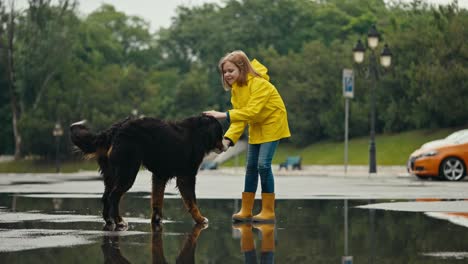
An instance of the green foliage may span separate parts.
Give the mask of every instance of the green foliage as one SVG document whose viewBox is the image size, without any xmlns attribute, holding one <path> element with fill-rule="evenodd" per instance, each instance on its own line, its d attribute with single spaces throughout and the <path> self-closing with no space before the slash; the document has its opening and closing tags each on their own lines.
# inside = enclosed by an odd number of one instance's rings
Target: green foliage
<svg viewBox="0 0 468 264">
<path fill-rule="evenodd" d="M 338 117 L 342 120 L 341 116 L 343 112 L 343 108 L 342 104 L 336 104 L 336 100 L 341 103 L 340 96 L 340 90 L 335 88 L 340 86 L 341 70 L 337 58 L 339 54 L 340 46 L 336 45 L 333 51 L 329 49 L 320 42 L 314 41 L 305 45 L 300 53 L 291 53 L 278 59 L 270 57 L 268 61 L 271 66 L 272 71 L 272 75 L 278 76 L 276 80 L 278 88 L 283 97 L 288 110 L 288 117 L 293 134 L 292 141 L 301 144 L 307 144 L 328 136 L 338 138 L 343 134 L 338 126 L 335 122 L 329 122 L 329 120 L 337 120 L 333 117 Z"/>
<path fill-rule="evenodd" d="M 56 5 L 49 1 L 30 1 L 30 6 L 23 11 L 16 13 L 14 52 L 16 83 L 20 111 L 19 124 L 25 154 L 38 155 L 51 158 L 55 152 L 54 138 L 51 133 L 56 122 L 60 122 L 65 129 L 64 139 L 68 137 L 67 124 L 86 118 L 95 130 L 102 129 L 137 110 L 138 114 L 169 119 L 179 119 L 211 109 L 226 111 L 230 107 L 229 94 L 222 89 L 217 68 L 218 60 L 227 52 L 241 48 L 252 58 L 257 58 L 268 67 L 271 80 L 280 92 L 286 104 L 292 135 L 289 142 L 296 146 L 303 146 L 326 140 L 343 140 L 344 101 L 341 95 L 341 80 L 342 68 L 353 68 L 351 50 L 358 38 L 364 39 L 370 25 L 376 24 L 382 35 L 382 42 L 388 43 L 393 53 L 392 67 L 379 77 L 376 94 L 377 118 L 376 128 L 378 133 L 391 133 L 419 129 L 453 127 L 467 125 L 468 112 L 463 109 L 468 96 L 468 48 L 466 44 L 468 11 L 457 6 L 457 2 L 441 7 L 430 7 L 421 0 L 406 4 L 392 2 L 387 4 L 381 0 L 325 0 L 319 1 L 297 0 L 226 0 L 223 5 L 205 4 L 191 8 L 180 7 L 170 26 L 155 33 L 150 33 L 148 22 L 116 10 L 113 6 L 105 4 L 84 18 L 77 15 L 74 1 L 60 1 Z M 7 20 L 10 14 L 0 7 L 0 86 L 0 153 L 14 153 L 10 99 L 6 72 Z M 350 138 L 356 138 L 368 135 L 371 83 L 362 76 L 356 76 L 355 97 L 350 103 Z M 71 143 L 67 140 L 60 147 L 60 153 L 71 153 Z"/>
<path fill-rule="evenodd" d="M 0 173 L 52 173 L 56 172 L 56 165 L 55 157 L 47 160 L 39 159 L 25 159 L 17 161 L 13 161 L 5 162 L 0 163 Z M 63 162 L 62 160 L 59 165 L 60 165 L 60 172 L 66 173 L 70 173 L 75 172 L 86 170 L 91 171 L 98 171 L 98 167 L 97 163 L 93 160 L 86 161 L 82 160 L 78 161 L 70 161 Z"/>
</svg>

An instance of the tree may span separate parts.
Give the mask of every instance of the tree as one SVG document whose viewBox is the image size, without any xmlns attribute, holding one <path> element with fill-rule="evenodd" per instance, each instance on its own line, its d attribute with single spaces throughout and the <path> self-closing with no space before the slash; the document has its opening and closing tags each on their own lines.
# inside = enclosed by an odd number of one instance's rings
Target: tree
<svg viewBox="0 0 468 264">
<path fill-rule="evenodd" d="M 12 116 L 11 112 L 12 108 L 11 103 L 11 92 L 8 80 L 9 79 L 8 62 L 8 32 L 9 27 L 8 26 L 9 16 L 6 11 L 6 7 L 3 1 L 0 1 L 0 69 L 6 69 L 1 71 L 0 72 L 0 87 L 7 87 L 7 89 L 0 89 L 0 123 L 5 124 L 12 124 Z M 11 144 L 11 139 L 14 138 L 12 129 L 14 125 L 10 126 L 5 125 L 0 127 L 0 135 L 2 135 L 0 138 L 0 153 L 13 153 L 14 149 L 14 144 Z"/>
<path fill-rule="evenodd" d="M 17 161 L 21 156 L 21 136 L 18 125 L 18 121 L 20 117 L 19 100 L 17 91 L 16 86 L 16 76 L 14 55 L 15 49 L 14 45 L 15 39 L 15 23 L 16 13 L 14 7 L 14 1 L 10 1 L 10 12 L 7 16 L 4 12 L 3 2 L 0 2 L 2 5 L 0 7 L 2 10 L 2 29 L 0 33 L 0 38 L 5 31 L 3 30 L 5 21 L 7 18 L 6 27 L 6 44 L 4 48 L 6 55 L 6 66 L 7 84 L 8 88 L 10 105 L 11 109 L 11 115 L 12 127 L 14 139 L 14 144 L 15 148 L 14 152 L 14 156 Z"/>
<path fill-rule="evenodd" d="M 67 47 L 66 23 L 66 18 L 75 6 L 68 1 L 59 1 L 59 6 L 53 8 L 48 1 L 31 0 L 25 13 L 20 13 L 15 10 L 13 1 L 10 5 L 11 10 L 9 14 L 7 45 L 8 77 L 9 96 L 11 104 L 11 111 L 13 130 L 15 141 L 15 158 L 19 159 L 25 150 L 24 142 L 31 142 L 24 137 L 24 127 L 30 127 L 26 122 L 41 113 L 48 117 L 50 113 L 42 111 L 39 107 L 43 100 L 44 95 L 51 86 L 51 82 L 57 75 L 67 57 L 65 51 Z M 28 131 L 28 135 L 33 134 Z"/>
</svg>

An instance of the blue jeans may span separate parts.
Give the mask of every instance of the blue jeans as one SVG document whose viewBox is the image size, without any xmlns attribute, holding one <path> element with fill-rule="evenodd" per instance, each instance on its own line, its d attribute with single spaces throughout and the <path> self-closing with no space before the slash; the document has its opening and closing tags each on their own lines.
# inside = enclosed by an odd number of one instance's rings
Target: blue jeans
<svg viewBox="0 0 468 264">
<path fill-rule="evenodd" d="M 260 144 L 248 144 L 247 160 L 245 180 L 244 188 L 244 192 L 256 192 L 258 184 L 258 179 L 260 174 L 262 193 L 274 193 L 274 179 L 271 167 L 271 163 L 277 147 L 279 143 L 279 140 L 277 141 L 268 142 Z"/>
</svg>

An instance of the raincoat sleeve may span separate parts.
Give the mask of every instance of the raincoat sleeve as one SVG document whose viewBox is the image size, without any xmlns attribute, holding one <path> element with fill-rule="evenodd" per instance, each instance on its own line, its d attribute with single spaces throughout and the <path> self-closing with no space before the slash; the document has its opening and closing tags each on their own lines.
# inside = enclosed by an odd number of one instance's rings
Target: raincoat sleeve
<svg viewBox="0 0 468 264">
<path fill-rule="evenodd" d="M 226 138 L 230 140 L 234 146 L 242 135 L 247 125 L 247 122 L 232 122 L 231 119 L 229 111 L 226 112 L 227 116 L 227 120 L 230 124 L 230 125 L 224 136 Z M 232 96 L 231 99 L 231 103 L 234 107 L 238 107 L 238 105 L 236 101 Z"/>
<path fill-rule="evenodd" d="M 236 144 L 239 139 L 242 135 L 244 131 L 247 124 L 246 122 L 235 122 L 230 124 L 229 128 L 225 134 L 224 137 L 229 139 L 234 144 Z"/>
<path fill-rule="evenodd" d="M 246 106 L 238 109 L 229 110 L 229 114 L 231 123 L 242 122 L 254 121 L 256 116 L 257 116 L 268 101 L 273 91 L 272 87 L 270 87 L 269 82 L 263 79 L 259 78 L 253 78 L 253 82 L 251 88 L 251 95 L 249 100 Z"/>
</svg>

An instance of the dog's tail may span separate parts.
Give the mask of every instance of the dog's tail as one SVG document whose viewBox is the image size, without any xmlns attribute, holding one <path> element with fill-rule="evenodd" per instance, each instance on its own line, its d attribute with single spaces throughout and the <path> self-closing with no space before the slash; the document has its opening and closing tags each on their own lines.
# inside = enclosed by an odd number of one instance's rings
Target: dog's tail
<svg viewBox="0 0 468 264">
<path fill-rule="evenodd" d="M 96 134 L 91 132 L 86 125 L 86 120 L 79 121 L 70 125 L 70 130 L 71 140 L 74 144 L 80 150 L 84 153 L 86 158 L 97 158 L 99 163 L 102 161 L 107 160 L 107 158 L 112 149 L 112 140 L 120 127 L 122 127 L 131 118 L 127 118 L 117 123 L 116 123 L 106 130 Z"/>
<path fill-rule="evenodd" d="M 102 132 L 96 134 L 91 132 L 86 125 L 86 120 L 79 121 L 70 125 L 70 134 L 71 140 L 74 144 L 84 155 L 85 159 L 90 159 L 95 158 L 100 167 L 99 169 L 104 176 L 104 178 L 108 177 L 109 166 L 108 159 L 109 155 L 112 149 L 112 139 L 116 132 L 118 127 L 120 127 L 127 119 L 121 122 Z"/>
</svg>

